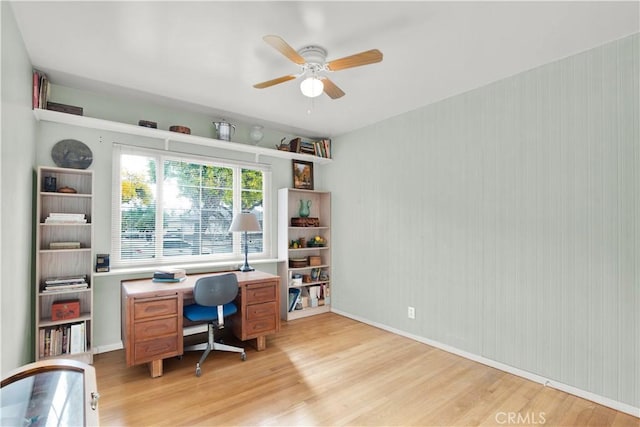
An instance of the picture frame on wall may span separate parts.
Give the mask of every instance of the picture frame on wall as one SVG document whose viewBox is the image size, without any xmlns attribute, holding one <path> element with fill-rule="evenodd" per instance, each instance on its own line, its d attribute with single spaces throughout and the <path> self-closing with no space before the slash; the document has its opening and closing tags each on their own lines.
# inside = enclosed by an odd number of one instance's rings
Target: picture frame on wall
<svg viewBox="0 0 640 427">
<path fill-rule="evenodd" d="M 295 189 L 299 189 L 314 190 L 313 162 L 304 161 L 292 159 L 293 179 L 293 186 Z"/>
</svg>

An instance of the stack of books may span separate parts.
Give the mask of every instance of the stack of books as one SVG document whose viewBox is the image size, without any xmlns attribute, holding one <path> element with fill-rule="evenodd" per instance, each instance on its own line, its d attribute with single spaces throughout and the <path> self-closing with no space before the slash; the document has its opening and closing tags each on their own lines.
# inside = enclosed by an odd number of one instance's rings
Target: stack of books
<svg viewBox="0 0 640 427">
<path fill-rule="evenodd" d="M 49 278 L 45 279 L 42 289 L 42 293 L 51 293 L 55 292 L 75 290 L 84 289 L 88 288 L 88 284 L 86 281 L 86 275 L 79 275 L 75 276 L 59 277 Z"/>
<path fill-rule="evenodd" d="M 319 157 L 327 158 L 331 158 L 331 140 L 329 139 L 322 139 L 314 142 L 315 146 L 315 155 Z"/>
<path fill-rule="evenodd" d="M 153 277 L 153 282 L 178 282 L 182 281 L 186 279 L 186 271 L 183 269 L 171 269 L 167 270 L 161 270 L 154 272 Z"/>
<path fill-rule="evenodd" d="M 87 218 L 86 220 L 85 214 L 65 213 L 50 213 L 48 217 L 44 220 L 46 224 L 82 224 L 87 223 Z"/>
<path fill-rule="evenodd" d="M 53 328 L 39 330 L 40 339 L 39 340 L 39 357 L 41 358 L 66 354 L 80 353 L 86 351 L 86 334 L 84 322 L 75 324 L 60 326 Z"/>
<path fill-rule="evenodd" d="M 314 142 L 310 141 L 302 140 L 301 139 L 298 153 L 306 154 L 315 155 L 315 146 Z"/>
<path fill-rule="evenodd" d="M 331 158 L 331 139 L 326 138 L 317 140 L 309 140 L 298 137 L 291 140 L 289 144 L 289 151 L 299 153 L 313 155 L 325 158 Z"/>
<path fill-rule="evenodd" d="M 45 109 L 47 105 L 47 101 L 49 94 L 50 90 L 49 85 L 49 81 L 45 73 L 38 70 L 33 70 L 33 84 L 32 107 L 35 109 Z"/>
<path fill-rule="evenodd" d="M 48 245 L 50 249 L 79 249 L 82 247 L 81 246 L 80 242 L 52 242 Z"/>
</svg>

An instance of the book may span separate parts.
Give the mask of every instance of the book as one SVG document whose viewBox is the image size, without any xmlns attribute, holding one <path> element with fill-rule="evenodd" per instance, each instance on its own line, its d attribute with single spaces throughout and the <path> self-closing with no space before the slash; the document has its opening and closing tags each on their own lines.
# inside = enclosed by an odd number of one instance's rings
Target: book
<svg viewBox="0 0 640 427">
<path fill-rule="evenodd" d="M 39 329 L 39 342 L 38 340 L 39 346 L 39 358 L 42 358 L 46 355 L 44 354 L 45 348 L 45 333 L 46 333 L 45 329 Z"/>
<path fill-rule="evenodd" d="M 62 219 L 56 219 L 48 218 L 43 222 L 46 224 L 85 224 L 87 223 L 86 219 L 82 220 Z"/>
<path fill-rule="evenodd" d="M 50 249 L 79 249 L 81 246 L 80 242 L 52 242 L 48 245 Z"/>
<path fill-rule="evenodd" d="M 73 276 L 63 276 L 48 278 L 43 282 L 47 285 L 58 284 L 85 283 L 86 283 L 86 275 L 77 275 Z"/>
<path fill-rule="evenodd" d="M 44 350 L 44 357 L 46 357 L 50 355 L 51 345 L 51 334 L 52 330 L 51 329 L 47 329 L 45 333 Z"/>
<path fill-rule="evenodd" d="M 52 213 L 45 219 L 45 223 L 53 223 L 51 222 L 60 223 L 58 222 L 67 223 L 67 222 L 74 223 L 85 223 L 87 222 L 86 218 L 84 214 L 66 214 Z"/>
<path fill-rule="evenodd" d="M 32 108 L 35 109 L 39 108 L 39 92 L 40 78 L 38 70 L 34 70 L 33 73 L 33 85 L 32 104 Z"/>
<path fill-rule="evenodd" d="M 300 299 L 301 290 L 298 288 L 290 288 L 288 293 L 289 301 L 288 311 L 290 312 L 294 311 L 296 305 Z"/>
<path fill-rule="evenodd" d="M 321 287 L 318 285 L 314 285 L 316 286 L 310 286 L 309 289 L 309 294 L 311 299 L 319 299 L 321 295 Z"/>
<path fill-rule="evenodd" d="M 79 353 L 85 351 L 85 334 L 84 323 L 79 323 L 77 324 L 72 324 L 70 332 L 71 332 L 70 354 Z"/>
<path fill-rule="evenodd" d="M 170 283 L 181 282 L 187 279 L 185 278 L 187 277 L 173 278 L 155 278 L 155 277 L 151 280 L 154 282 L 163 282 Z"/>
<path fill-rule="evenodd" d="M 54 290 L 75 289 L 80 289 L 89 287 L 87 282 L 76 282 L 74 283 L 60 283 L 44 285 L 44 289 L 47 290 Z"/>
<path fill-rule="evenodd" d="M 55 218 L 59 217 L 64 218 L 85 218 L 85 214 L 81 213 L 59 213 L 53 212 L 49 214 L 49 217 Z"/>
<path fill-rule="evenodd" d="M 296 153 L 300 152 L 300 142 L 301 142 L 300 138 L 293 138 L 289 143 L 289 151 L 292 152 Z"/>
<path fill-rule="evenodd" d="M 50 213 L 46 219 L 45 218 L 45 223 L 86 223 L 87 221 L 85 214 L 61 213 Z"/>
<path fill-rule="evenodd" d="M 44 73 L 43 76 L 40 87 L 40 99 L 39 108 L 46 108 L 47 101 L 49 97 L 50 90 L 50 86 L 48 78 Z"/>
<path fill-rule="evenodd" d="M 69 325 L 65 329 L 66 341 L 65 346 L 65 350 L 64 352 L 68 354 L 70 353 L 70 349 L 71 339 L 70 334 L 71 334 Z"/>
<path fill-rule="evenodd" d="M 87 283 L 77 283 L 79 284 L 59 285 L 47 285 L 42 288 L 41 293 L 52 293 L 59 292 L 76 291 L 86 289 L 89 287 Z"/>
<path fill-rule="evenodd" d="M 170 269 L 166 270 L 161 270 L 155 271 L 153 275 L 153 279 L 163 279 L 161 280 L 170 279 L 175 279 L 186 278 L 186 270 L 182 269 Z"/>
</svg>

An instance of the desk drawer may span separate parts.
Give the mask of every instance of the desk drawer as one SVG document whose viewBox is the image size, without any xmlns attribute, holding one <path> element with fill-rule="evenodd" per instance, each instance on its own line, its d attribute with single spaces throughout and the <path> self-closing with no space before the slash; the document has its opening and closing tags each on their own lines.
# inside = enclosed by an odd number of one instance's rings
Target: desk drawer
<svg viewBox="0 0 640 427">
<path fill-rule="evenodd" d="M 178 299 L 177 294 L 169 297 L 156 298 L 152 299 L 136 300 L 134 304 L 134 319 L 138 320 L 169 315 L 178 315 Z"/>
<path fill-rule="evenodd" d="M 134 326 L 134 332 L 136 341 L 169 335 L 176 335 L 178 330 L 178 322 L 176 316 L 163 319 L 139 322 L 136 322 Z"/>
<path fill-rule="evenodd" d="M 135 343 L 135 364 L 144 363 L 153 360 L 166 358 L 178 355 L 178 337 L 174 336 L 169 337 L 159 338 Z"/>
<path fill-rule="evenodd" d="M 260 304 L 256 304 L 247 306 L 246 315 L 246 320 L 250 321 L 277 315 L 276 301 Z"/>
<path fill-rule="evenodd" d="M 248 285 L 246 289 L 246 303 L 247 305 L 271 301 L 275 301 L 276 297 L 277 287 L 275 284 L 270 283 L 268 284 L 260 284 Z"/>
<path fill-rule="evenodd" d="M 247 338 L 252 338 L 258 335 L 266 333 L 272 333 L 276 332 L 277 317 L 274 313 L 274 315 L 255 320 L 251 320 L 246 322 L 245 333 L 246 331 Z"/>
</svg>

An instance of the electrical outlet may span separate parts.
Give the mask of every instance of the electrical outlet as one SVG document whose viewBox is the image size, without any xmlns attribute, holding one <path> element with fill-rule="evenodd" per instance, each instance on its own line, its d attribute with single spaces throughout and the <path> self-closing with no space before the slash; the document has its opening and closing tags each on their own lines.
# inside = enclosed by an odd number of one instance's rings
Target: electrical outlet
<svg viewBox="0 0 640 427">
<path fill-rule="evenodd" d="M 408 307 L 408 313 L 407 311 L 408 318 L 413 319 L 415 319 L 415 308 L 411 306 Z"/>
</svg>

